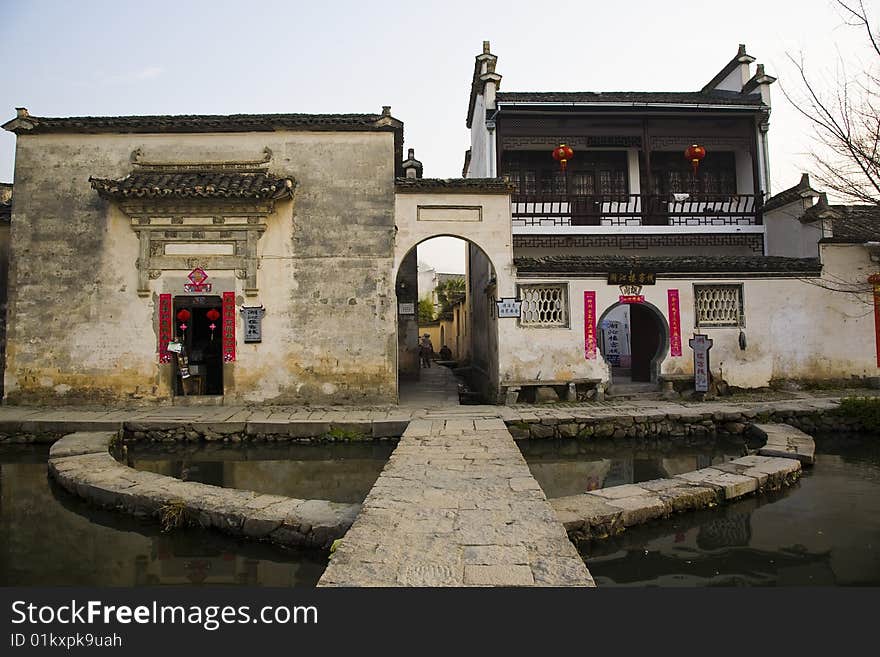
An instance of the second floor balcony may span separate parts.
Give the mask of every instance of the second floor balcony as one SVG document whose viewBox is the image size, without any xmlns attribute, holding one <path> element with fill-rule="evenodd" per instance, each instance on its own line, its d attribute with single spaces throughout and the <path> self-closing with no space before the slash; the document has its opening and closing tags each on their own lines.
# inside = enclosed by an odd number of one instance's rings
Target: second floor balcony
<svg viewBox="0 0 880 657">
<path fill-rule="evenodd" d="M 606 232 L 602 229 L 624 229 L 628 227 L 649 227 L 663 231 L 736 232 L 752 226 L 752 231 L 763 231 L 760 196 L 752 194 L 701 194 L 675 193 L 662 195 L 636 194 L 597 194 L 589 195 L 567 194 L 513 194 L 512 199 L 512 222 L 515 232 L 538 232 L 534 229 L 584 227 L 584 232 Z"/>
</svg>

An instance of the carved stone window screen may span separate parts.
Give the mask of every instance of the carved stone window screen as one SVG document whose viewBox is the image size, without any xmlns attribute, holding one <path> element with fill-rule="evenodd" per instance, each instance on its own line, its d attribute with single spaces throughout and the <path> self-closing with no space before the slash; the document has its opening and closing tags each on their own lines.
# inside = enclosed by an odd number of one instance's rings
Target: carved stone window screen
<svg viewBox="0 0 880 657">
<path fill-rule="evenodd" d="M 736 284 L 732 285 L 694 285 L 695 312 L 696 326 L 700 328 L 722 328 L 727 327 L 736 328 L 744 325 L 742 285 Z"/>
<path fill-rule="evenodd" d="M 567 284 L 540 284 L 538 285 L 519 285 L 519 296 L 522 301 L 521 310 L 520 325 L 528 327 L 568 327 L 568 303 Z"/>
</svg>

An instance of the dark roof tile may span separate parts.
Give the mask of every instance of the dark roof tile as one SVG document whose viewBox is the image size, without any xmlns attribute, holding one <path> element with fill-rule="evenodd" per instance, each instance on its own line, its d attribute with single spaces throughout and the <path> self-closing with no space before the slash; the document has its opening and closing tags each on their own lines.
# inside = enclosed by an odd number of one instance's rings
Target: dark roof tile
<svg viewBox="0 0 880 657">
<path fill-rule="evenodd" d="M 880 205 L 832 205 L 827 207 L 833 212 L 829 213 L 832 236 L 821 241 L 827 243 L 851 243 L 862 244 L 866 242 L 880 242 Z M 803 217 L 807 218 L 816 210 L 816 206 L 806 211 Z"/>
<path fill-rule="evenodd" d="M 507 194 L 512 192 L 513 187 L 502 178 L 464 178 L 448 179 L 426 178 L 397 178 L 396 183 L 396 192 L 401 193 L 435 192 L 460 193 L 484 193 Z"/>
<path fill-rule="evenodd" d="M 497 102 L 540 103 L 600 103 L 612 105 L 629 104 L 661 104 L 686 105 L 690 104 L 764 107 L 760 94 L 745 94 L 723 91 L 713 91 L 711 92 L 497 92 L 496 97 Z"/>
<path fill-rule="evenodd" d="M 103 197 L 117 199 L 145 198 L 220 198 L 258 200 L 291 197 L 294 184 L 292 179 L 274 177 L 264 173 L 213 172 L 182 172 L 178 173 L 158 172 L 142 172 L 138 171 L 118 180 L 91 177 L 89 181 L 94 189 Z"/>
<path fill-rule="evenodd" d="M 385 115 L 375 114 L 267 114 L 123 116 L 97 117 L 38 117 L 24 113 L 2 126 L 16 134 L 59 133 L 178 133 L 225 132 L 259 132 L 285 130 L 310 131 L 375 131 L 402 129 L 402 122 Z"/>
<path fill-rule="evenodd" d="M 798 184 L 774 195 L 768 199 L 763 206 L 763 211 L 766 212 L 809 197 L 818 196 L 819 194 L 816 190 L 812 189 L 808 174 L 804 173 L 801 178 Z"/>
<path fill-rule="evenodd" d="M 574 273 L 605 274 L 609 272 L 627 272 L 631 270 L 651 271 L 660 274 L 742 273 L 787 274 L 818 274 L 821 270 L 821 262 L 815 258 L 792 258 L 768 256 L 646 256 L 642 257 L 628 256 L 549 256 L 540 258 L 524 257 L 514 258 L 518 274 L 565 274 Z"/>
</svg>

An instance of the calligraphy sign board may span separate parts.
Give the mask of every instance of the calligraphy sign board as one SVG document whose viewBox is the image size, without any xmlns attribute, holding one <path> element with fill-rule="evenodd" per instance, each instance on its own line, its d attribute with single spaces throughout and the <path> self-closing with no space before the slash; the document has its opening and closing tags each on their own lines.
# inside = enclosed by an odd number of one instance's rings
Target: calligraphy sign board
<svg viewBox="0 0 880 657">
<path fill-rule="evenodd" d="M 498 315 L 498 318 L 519 318 L 521 314 L 521 308 L 522 302 L 515 298 L 503 298 L 496 301 Z"/>
<path fill-rule="evenodd" d="M 261 323 L 265 310 L 263 306 L 257 307 L 242 307 L 241 310 L 243 317 L 244 328 L 245 332 L 244 339 L 244 343 L 260 343 L 262 340 L 262 332 Z"/>
<path fill-rule="evenodd" d="M 693 349 L 694 357 L 695 392 L 707 392 L 709 388 L 709 351 L 712 347 L 713 341 L 703 334 L 694 334 L 693 338 L 689 340 L 689 346 Z"/>
<path fill-rule="evenodd" d="M 619 295 L 619 303 L 626 304 L 631 304 L 644 303 L 645 299 L 644 295 Z"/>
<path fill-rule="evenodd" d="M 656 280 L 656 273 L 637 270 L 630 270 L 626 272 L 609 272 L 607 282 L 612 285 L 623 285 L 627 284 L 634 285 L 654 285 Z"/>
<path fill-rule="evenodd" d="M 400 302 L 398 305 L 398 315 L 415 315 L 415 304 L 412 302 Z"/>
</svg>

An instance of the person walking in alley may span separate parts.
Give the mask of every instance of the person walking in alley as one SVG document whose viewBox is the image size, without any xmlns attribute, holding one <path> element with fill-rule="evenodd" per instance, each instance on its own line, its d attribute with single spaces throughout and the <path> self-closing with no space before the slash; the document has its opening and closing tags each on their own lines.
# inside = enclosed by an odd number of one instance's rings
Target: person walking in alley
<svg viewBox="0 0 880 657">
<path fill-rule="evenodd" d="M 431 368 L 431 361 L 434 352 L 433 345 L 430 338 L 430 335 L 426 333 L 422 337 L 420 341 L 419 351 L 420 359 L 420 366 Z"/>
</svg>

